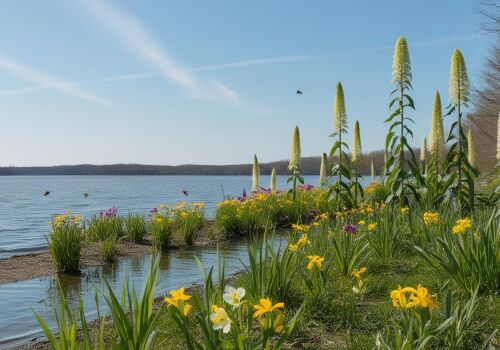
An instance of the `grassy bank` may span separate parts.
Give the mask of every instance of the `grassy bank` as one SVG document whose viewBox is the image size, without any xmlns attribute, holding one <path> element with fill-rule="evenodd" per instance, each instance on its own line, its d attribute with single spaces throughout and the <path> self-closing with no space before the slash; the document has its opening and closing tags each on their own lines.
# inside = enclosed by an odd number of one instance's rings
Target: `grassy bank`
<svg viewBox="0 0 500 350">
<path fill-rule="evenodd" d="M 262 244 L 250 239 L 248 248 L 250 260 L 244 273 L 229 281 L 224 278 L 223 263 L 211 270 L 201 269 L 204 285 L 195 291 L 172 291 L 166 294 L 166 302 L 158 309 L 152 309 L 156 271 L 154 264 L 150 274 L 150 286 L 144 293 L 129 294 L 126 310 L 135 310 L 126 317 L 118 297 L 115 302 L 109 289 L 103 295 L 111 305 L 113 325 L 100 330 L 95 328 L 93 338 L 102 333 L 102 348 L 155 349 L 233 349 L 287 348 L 300 349 L 423 349 L 434 348 L 445 349 L 495 348 L 500 346 L 498 327 L 500 323 L 500 249 L 499 212 L 491 208 L 478 208 L 472 216 L 462 216 L 449 205 L 434 209 L 418 205 L 400 208 L 369 201 L 354 209 L 335 212 L 320 212 L 322 190 L 298 190 L 302 211 L 291 210 L 303 221 L 290 227 L 288 244 L 276 249 L 273 244 L 271 232 L 264 229 L 288 222 L 285 216 L 273 216 L 271 211 L 259 210 L 259 206 L 288 211 L 285 194 L 261 194 L 240 202 L 228 201 L 219 206 L 217 215 L 226 210 L 225 206 L 237 207 L 234 216 L 247 225 L 246 235 L 250 238 L 257 232 L 266 232 L 267 240 Z M 228 287 L 243 288 L 246 293 L 236 303 L 229 298 Z M 254 316 L 263 299 L 268 299 L 275 308 L 261 315 Z M 218 328 L 216 321 L 230 323 L 230 329 Z M 120 325 L 128 323 L 136 325 L 128 331 Z M 75 315 L 75 327 L 83 326 Z M 250 212 L 257 217 L 249 220 Z M 253 208 L 247 211 L 242 206 Z"/>
</svg>

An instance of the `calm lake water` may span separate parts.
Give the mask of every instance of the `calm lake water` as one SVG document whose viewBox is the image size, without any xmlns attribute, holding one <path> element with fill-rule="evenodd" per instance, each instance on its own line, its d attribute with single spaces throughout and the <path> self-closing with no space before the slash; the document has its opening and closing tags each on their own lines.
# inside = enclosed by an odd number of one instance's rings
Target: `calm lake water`
<svg viewBox="0 0 500 350">
<path fill-rule="evenodd" d="M 243 189 L 250 190 L 251 184 L 251 176 L 14 176 L 10 177 L 0 177 L 0 258 L 47 248 L 45 237 L 49 230 L 49 223 L 52 216 L 63 213 L 69 210 L 76 214 L 90 216 L 113 206 L 117 207 L 120 215 L 130 212 L 148 213 L 151 208 L 164 204 L 174 204 L 180 201 L 200 201 L 206 203 L 206 213 L 208 217 L 213 216 L 216 203 L 222 200 L 223 195 L 240 196 Z M 285 176 L 277 176 L 277 184 L 278 188 L 289 188 Z M 314 185 L 318 183 L 318 176 L 305 176 L 306 183 Z M 261 176 L 261 182 L 265 187 L 269 182 L 269 176 Z M 50 195 L 46 197 L 42 196 L 45 191 L 50 191 Z M 187 197 L 182 193 L 183 189 L 189 193 Z M 368 178 L 363 178 L 364 185 L 368 183 Z M 89 193 L 88 198 L 84 198 L 83 193 Z"/>
<path fill-rule="evenodd" d="M 207 217 L 213 216 L 216 203 L 223 199 L 223 194 L 237 197 L 244 189 L 249 190 L 251 183 L 250 176 L 34 176 L 30 177 L 0 177 L 0 258 L 47 248 L 44 234 L 48 233 L 51 217 L 69 210 L 76 214 L 92 215 L 113 206 L 117 207 L 121 215 L 133 212 L 148 214 L 151 208 L 164 204 L 173 204 L 180 201 L 201 201 L 206 203 Z M 59 307 L 60 294 L 56 275 L 8 284 L 0 285 L 0 349 L 6 349 L 42 335 L 31 308 L 42 315 L 51 328 L 55 328 L 54 309 Z M 162 295 L 172 289 L 201 282 L 199 271 L 194 258 L 198 256 L 207 268 L 218 265 L 217 249 L 225 261 L 227 275 L 243 270 L 248 258 L 246 242 L 241 240 L 225 243 L 219 246 L 195 247 L 169 251 L 162 256 L 160 284 L 157 295 Z M 96 288 L 103 290 L 105 278 L 115 291 L 119 293 L 124 276 L 128 275 L 131 283 L 140 289 L 148 273 L 150 256 L 121 261 L 111 265 L 85 269 L 80 276 L 61 276 L 60 281 L 63 293 L 72 305 L 76 305 L 78 297 L 82 297 L 89 319 L 95 318 L 94 292 Z M 279 188 L 288 188 L 285 175 L 277 178 Z M 318 181 L 318 176 L 305 176 L 306 183 L 316 185 Z M 278 247 L 283 238 L 277 236 L 274 244 Z M 269 177 L 261 176 L 261 182 L 267 185 Z M 42 197 L 45 191 L 52 192 L 48 197 Z M 370 181 L 364 177 L 361 182 L 365 185 Z M 183 195 L 182 190 L 186 190 L 190 196 Z M 89 197 L 85 199 L 82 193 L 88 193 Z M 101 307 L 105 306 L 102 299 Z"/>
<path fill-rule="evenodd" d="M 57 329 L 54 311 L 59 310 L 61 293 L 56 275 L 8 284 L 0 285 L 0 349 L 8 349 L 43 335 L 31 309 L 39 313 L 51 329 Z M 199 269 L 194 256 L 200 259 L 206 268 L 214 267 L 215 279 L 217 275 L 218 255 L 225 263 L 226 277 L 244 269 L 248 262 L 247 245 L 246 240 L 238 240 L 205 247 L 190 247 L 183 249 L 169 251 L 162 256 L 160 263 L 160 278 L 156 296 L 166 295 L 170 290 L 202 283 Z M 77 310 L 79 297 L 83 300 L 88 320 L 95 319 L 97 314 L 94 299 L 96 287 L 100 292 L 105 290 L 104 278 L 108 281 L 117 296 L 120 297 L 122 283 L 125 275 L 128 276 L 130 284 L 135 286 L 139 295 L 149 270 L 151 256 L 124 260 L 101 267 L 95 267 L 84 269 L 80 276 L 60 275 L 59 281 L 61 285 L 61 289 L 73 310 Z M 106 303 L 100 294 L 100 304 L 101 312 L 108 311 Z M 273 243 L 277 249 L 283 240 L 282 236 L 276 236 Z"/>
</svg>

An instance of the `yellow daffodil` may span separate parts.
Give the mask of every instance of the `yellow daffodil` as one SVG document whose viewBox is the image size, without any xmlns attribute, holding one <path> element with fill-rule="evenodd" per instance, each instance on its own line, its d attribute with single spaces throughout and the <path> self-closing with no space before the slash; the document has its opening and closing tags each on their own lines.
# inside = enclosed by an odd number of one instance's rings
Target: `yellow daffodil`
<svg viewBox="0 0 500 350">
<path fill-rule="evenodd" d="M 313 256 L 307 256 L 307 260 L 308 258 L 309 260 L 307 267 L 308 270 L 312 270 L 314 266 L 317 266 L 318 269 L 321 269 L 322 264 L 324 260 L 324 257 L 322 257 L 315 255 L 311 255 Z"/>
<path fill-rule="evenodd" d="M 428 211 L 424 213 L 423 218 L 425 224 L 428 225 L 438 223 L 439 218 L 439 214 Z"/>
<path fill-rule="evenodd" d="M 428 292 L 428 290 L 420 285 L 419 284 L 416 291 L 410 295 L 410 302 L 408 303 L 408 307 L 417 306 L 417 305 L 426 308 L 438 309 L 439 305 Z"/>
<path fill-rule="evenodd" d="M 366 224 L 365 220 L 360 220 L 358 223 L 358 225 L 363 226 Z"/>
<path fill-rule="evenodd" d="M 308 238 L 307 234 L 304 233 L 297 242 L 298 245 L 301 246 L 305 246 L 309 244 L 310 244 L 310 242 Z"/>
<path fill-rule="evenodd" d="M 419 306 L 423 308 L 430 308 L 435 309 L 439 308 L 439 304 L 435 300 L 428 292 L 428 290 L 420 285 L 416 289 L 412 287 L 408 287 L 402 288 L 399 286 L 397 290 L 391 291 L 390 296 L 392 300 L 393 306 L 397 308 L 410 308 Z"/>
<path fill-rule="evenodd" d="M 284 302 L 279 302 L 274 305 L 273 305 L 271 300 L 268 298 L 263 298 L 259 300 L 259 304 L 253 305 L 255 311 L 252 318 L 256 318 L 267 313 L 271 313 L 276 310 L 281 308 L 282 310 L 285 306 Z"/>
<path fill-rule="evenodd" d="M 362 274 L 366 273 L 368 271 L 366 267 L 363 267 L 358 270 L 359 269 L 355 269 L 352 273 L 352 277 L 353 275 L 355 278 L 360 279 L 362 278 Z"/>
<path fill-rule="evenodd" d="M 377 227 L 377 224 L 375 223 L 369 223 L 367 227 L 368 231 L 372 231 L 376 229 L 375 228 Z"/>
<path fill-rule="evenodd" d="M 468 218 L 464 218 L 466 219 L 460 219 L 456 221 L 456 225 L 452 227 L 452 232 L 456 234 L 462 233 L 466 230 L 470 228 L 472 225 L 472 223 L 470 219 Z"/>
<path fill-rule="evenodd" d="M 299 244 L 298 243 L 294 244 L 290 243 L 288 248 L 290 248 L 288 249 L 292 252 L 296 252 L 298 250 L 299 246 Z"/>
<path fill-rule="evenodd" d="M 167 306 L 173 306 L 179 309 L 183 308 L 182 309 L 183 314 L 186 316 L 189 312 L 192 306 L 188 304 L 183 302 L 190 300 L 191 296 L 185 294 L 185 288 L 179 288 L 178 290 L 174 290 L 170 291 L 170 296 L 172 297 L 167 297 L 163 300 L 169 305 Z"/>
<path fill-rule="evenodd" d="M 210 315 L 210 320 L 213 324 L 213 326 L 212 326 L 214 330 L 218 330 L 222 329 L 223 333 L 228 334 L 231 328 L 231 321 L 225 309 L 216 305 L 212 305 L 212 312 Z"/>
<path fill-rule="evenodd" d="M 390 292 L 390 296 L 392 300 L 393 306 L 397 308 L 406 308 L 407 306 L 407 301 L 406 292 L 405 292 L 400 288 L 402 287 L 398 287 L 398 289 Z"/>
</svg>

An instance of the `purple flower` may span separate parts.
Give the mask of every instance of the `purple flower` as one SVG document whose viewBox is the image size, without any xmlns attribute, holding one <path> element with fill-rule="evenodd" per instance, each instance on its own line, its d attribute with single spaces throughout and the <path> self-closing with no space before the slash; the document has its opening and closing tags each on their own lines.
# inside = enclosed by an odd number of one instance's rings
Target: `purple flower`
<svg viewBox="0 0 500 350">
<path fill-rule="evenodd" d="M 245 201 L 247 198 L 247 194 L 245 189 L 243 189 L 242 195 L 241 197 L 237 197 L 237 200 L 240 201 Z"/>
<path fill-rule="evenodd" d="M 310 184 L 307 184 L 303 185 L 301 184 L 296 187 L 300 190 L 302 190 L 309 191 L 315 188 L 314 187 L 314 186 Z"/>
<path fill-rule="evenodd" d="M 107 218 L 116 217 L 117 215 L 117 210 L 119 210 L 115 207 L 112 207 L 103 212 L 101 212 L 101 217 Z"/>
<path fill-rule="evenodd" d="M 153 215 L 158 213 L 158 209 L 157 208 L 153 208 L 150 210 L 150 214 Z"/>
<path fill-rule="evenodd" d="M 269 194 L 272 192 L 270 188 L 261 188 L 257 191 L 256 192 L 256 193 Z"/>
<path fill-rule="evenodd" d="M 348 233 L 355 234 L 357 233 L 357 229 L 355 225 L 351 224 L 345 224 L 343 228 L 344 232 Z"/>
</svg>

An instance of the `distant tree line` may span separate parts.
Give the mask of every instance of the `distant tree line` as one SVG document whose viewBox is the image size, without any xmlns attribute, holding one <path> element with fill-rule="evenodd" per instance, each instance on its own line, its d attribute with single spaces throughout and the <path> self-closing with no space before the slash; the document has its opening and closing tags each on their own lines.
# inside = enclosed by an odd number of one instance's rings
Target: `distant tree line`
<svg viewBox="0 0 500 350">
<path fill-rule="evenodd" d="M 25 167 L 0 167 L 0 176 L 29 175 L 251 175 L 252 171 L 252 164 L 246 164 L 220 165 L 200 165 L 190 164 L 174 166 L 162 165 L 126 164 L 96 165 L 87 164 L 75 165 L 47 166 Z M 381 174 L 384 163 L 384 152 L 380 150 L 362 155 L 359 167 L 362 175 L 370 175 L 371 171 L 371 162 L 373 158 L 376 174 L 377 176 Z M 288 164 L 288 160 L 282 160 L 273 162 L 260 164 L 260 171 L 262 175 L 269 175 L 274 167 L 278 175 L 289 175 Z M 304 175 L 318 175 L 321 161 L 320 157 L 303 157 L 302 162 Z M 330 166 L 337 158 L 329 158 Z M 414 151 L 418 158 L 419 149 L 415 149 Z"/>
</svg>

